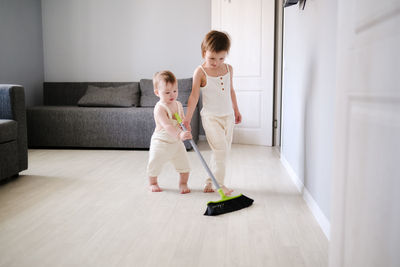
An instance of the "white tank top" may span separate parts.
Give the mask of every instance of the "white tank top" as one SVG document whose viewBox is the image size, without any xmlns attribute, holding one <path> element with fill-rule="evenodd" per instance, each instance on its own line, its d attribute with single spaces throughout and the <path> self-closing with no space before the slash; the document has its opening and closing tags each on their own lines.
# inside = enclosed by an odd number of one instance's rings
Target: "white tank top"
<svg viewBox="0 0 400 267">
<path fill-rule="evenodd" d="M 157 126 L 153 133 L 152 138 L 153 139 L 157 139 L 165 142 L 172 143 L 173 143 L 181 140 L 176 136 L 171 136 L 164 128 L 158 129 L 157 130 Z M 167 112 L 169 118 L 171 122 L 174 127 L 179 128 L 179 125 L 177 121 L 173 119 L 173 115 L 171 111 L 168 107 L 168 106 L 163 103 L 160 101 L 158 101 L 155 106 L 159 105 L 165 108 Z M 178 113 L 182 118 L 183 116 L 182 112 L 183 110 L 182 104 L 178 101 L 176 101 L 178 109 Z"/>
<path fill-rule="evenodd" d="M 225 116 L 233 114 L 232 102 L 231 98 L 230 89 L 231 88 L 230 81 L 230 73 L 228 65 L 225 64 L 228 72 L 225 75 L 216 77 L 209 76 L 201 65 L 200 66 L 206 77 L 206 86 L 200 87 L 202 94 L 202 101 L 203 107 L 201 111 L 201 116 L 208 115 L 221 116 Z"/>
</svg>

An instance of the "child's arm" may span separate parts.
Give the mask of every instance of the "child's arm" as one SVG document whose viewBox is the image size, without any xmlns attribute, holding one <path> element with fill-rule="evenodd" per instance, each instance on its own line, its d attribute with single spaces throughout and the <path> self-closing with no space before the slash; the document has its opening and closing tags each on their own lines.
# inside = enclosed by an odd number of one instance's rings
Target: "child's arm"
<svg viewBox="0 0 400 267">
<path fill-rule="evenodd" d="M 188 130 L 191 130 L 190 123 L 195 109 L 199 99 L 201 82 L 202 77 L 203 73 L 201 69 L 197 68 L 194 73 L 193 77 L 192 90 L 190 95 L 188 101 L 187 111 L 185 119 L 183 119 L 183 122 L 185 126 Z"/>
<path fill-rule="evenodd" d="M 154 112 L 155 118 L 161 127 L 165 129 L 169 135 L 176 137 L 183 141 L 184 140 L 190 139 L 192 138 L 191 133 L 187 131 L 183 131 L 179 128 L 178 128 L 173 125 L 168 117 L 168 114 L 166 110 L 162 107 L 157 105 L 155 108 Z"/>
<path fill-rule="evenodd" d="M 230 70 L 231 75 L 230 76 L 230 82 L 231 86 L 230 90 L 232 103 L 232 106 L 234 110 L 235 120 L 235 124 L 237 124 L 241 123 L 242 117 L 239 111 L 239 110 L 237 102 L 236 94 L 234 90 L 233 83 L 233 69 L 231 65 L 228 65 Z"/>
</svg>

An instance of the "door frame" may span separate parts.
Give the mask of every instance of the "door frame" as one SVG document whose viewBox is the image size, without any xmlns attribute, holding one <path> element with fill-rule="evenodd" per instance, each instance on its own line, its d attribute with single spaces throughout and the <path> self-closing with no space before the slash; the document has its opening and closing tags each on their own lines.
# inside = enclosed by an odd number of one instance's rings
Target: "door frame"
<svg viewBox="0 0 400 267">
<path fill-rule="evenodd" d="M 274 65 L 273 98 L 273 102 L 272 139 L 272 146 L 277 148 L 280 152 L 281 142 L 282 108 L 282 98 L 283 66 L 283 47 L 284 25 L 284 15 L 283 0 L 275 0 L 275 16 L 274 49 Z"/>
</svg>

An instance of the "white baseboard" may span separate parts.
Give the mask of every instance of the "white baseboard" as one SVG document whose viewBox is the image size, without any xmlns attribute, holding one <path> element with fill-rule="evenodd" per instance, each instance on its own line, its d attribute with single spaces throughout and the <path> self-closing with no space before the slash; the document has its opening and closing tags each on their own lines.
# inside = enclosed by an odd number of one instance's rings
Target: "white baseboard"
<svg viewBox="0 0 400 267">
<path fill-rule="evenodd" d="M 316 202 L 311 195 L 307 189 L 308 188 L 304 188 L 303 197 L 303 198 L 307 204 L 311 211 L 321 228 L 328 240 L 330 240 L 330 223 L 329 221 L 323 213 Z"/>
<path fill-rule="evenodd" d="M 318 205 L 302 182 L 298 177 L 297 175 L 289 163 L 281 153 L 281 162 L 288 172 L 293 182 L 300 193 L 302 193 L 303 198 L 311 211 L 317 222 L 320 226 L 321 228 L 328 240 L 330 240 L 330 223 L 319 207 Z"/>
<path fill-rule="evenodd" d="M 302 181 L 300 180 L 295 172 L 292 168 L 291 166 L 283 155 L 281 153 L 280 161 L 281 159 L 281 162 L 289 174 L 289 175 L 296 187 L 300 193 L 303 193 L 304 185 Z"/>
</svg>

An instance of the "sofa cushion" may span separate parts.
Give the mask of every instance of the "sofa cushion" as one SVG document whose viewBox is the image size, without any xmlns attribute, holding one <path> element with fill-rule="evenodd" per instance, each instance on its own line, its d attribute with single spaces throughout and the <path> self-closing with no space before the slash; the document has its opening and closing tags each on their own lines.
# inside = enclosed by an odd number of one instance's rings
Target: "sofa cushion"
<svg viewBox="0 0 400 267">
<path fill-rule="evenodd" d="M 0 119 L 0 143 L 5 143 L 17 139 L 18 127 L 17 121 L 5 119 Z"/>
<path fill-rule="evenodd" d="M 131 85 L 125 85 L 117 87 L 100 87 L 89 85 L 87 90 L 85 94 L 78 102 L 78 106 L 91 107 L 127 107 L 134 106 L 137 102 L 139 92 L 135 92 L 135 87 Z"/>
<path fill-rule="evenodd" d="M 43 101 L 44 105 L 53 106 L 66 106 L 64 105 L 73 106 L 77 106 L 78 102 L 85 94 L 89 85 L 92 85 L 98 87 L 119 87 L 125 85 L 130 85 L 134 91 L 137 99 L 136 100 L 135 106 L 139 106 L 139 99 L 140 95 L 139 86 L 139 82 L 43 82 Z"/>
<path fill-rule="evenodd" d="M 27 109 L 29 144 L 30 147 L 76 147 L 119 148 L 133 148 L 148 149 L 155 126 L 153 111 L 153 107 L 106 108 L 96 107 L 60 106 L 35 106 Z M 197 143 L 199 131 L 199 114 L 197 106 L 191 121 L 193 139 Z M 185 141 L 186 148 L 191 148 L 190 142 Z M 188 108 L 184 108 L 185 114 Z"/>
<path fill-rule="evenodd" d="M 151 79 L 141 79 L 140 82 L 140 96 L 141 94 L 140 101 L 140 106 L 143 107 L 154 107 L 156 103 L 157 103 L 159 99 L 154 93 L 153 83 Z"/>
<path fill-rule="evenodd" d="M 179 90 L 178 99 L 182 104 L 183 106 L 187 106 L 189 96 L 190 96 L 192 88 L 192 78 L 187 78 L 185 79 L 179 79 L 178 82 L 178 86 Z"/>
<path fill-rule="evenodd" d="M 29 140 L 30 146 L 41 147 L 99 147 L 132 148 L 148 148 L 155 125 L 153 112 L 154 108 L 150 107 L 144 108 L 131 107 L 127 108 L 109 107 L 110 108 L 96 107 L 56 106 L 37 106 L 28 108 L 28 124 Z"/>
<path fill-rule="evenodd" d="M 151 79 L 141 79 L 140 82 L 140 89 L 141 95 L 140 102 L 140 106 L 145 107 L 154 107 L 155 105 L 159 100 L 159 98 L 154 94 L 153 83 Z M 192 86 L 192 78 L 189 78 L 185 79 L 178 79 L 178 91 L 179 89 L 178 97 L 178 101 L 180 101 L 181 102 L 183 106 L 187 106 L 188 99 L 190 95 Z"/>
</svg>

